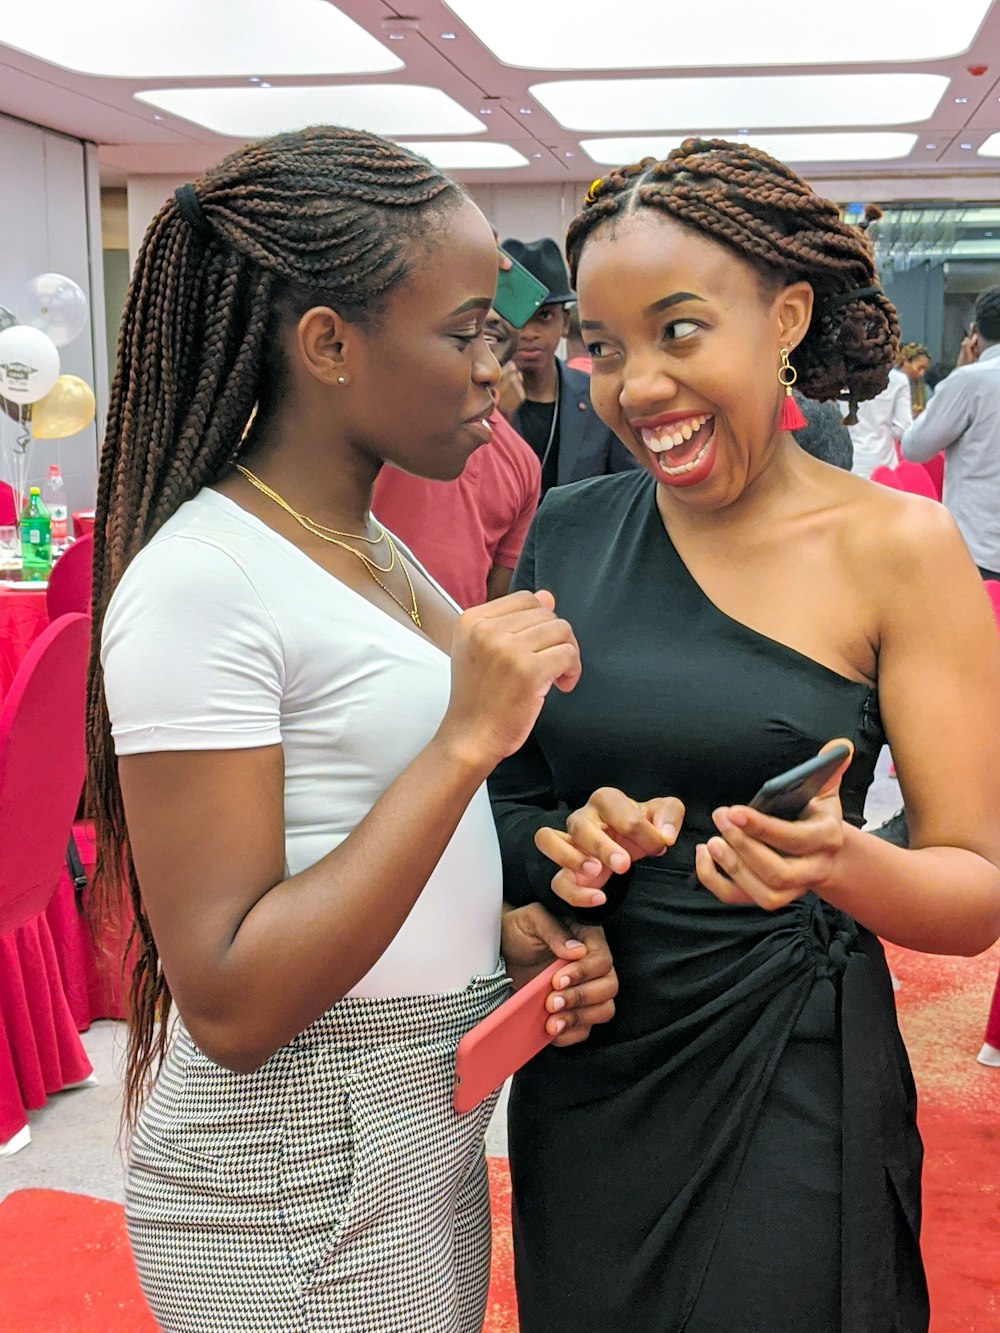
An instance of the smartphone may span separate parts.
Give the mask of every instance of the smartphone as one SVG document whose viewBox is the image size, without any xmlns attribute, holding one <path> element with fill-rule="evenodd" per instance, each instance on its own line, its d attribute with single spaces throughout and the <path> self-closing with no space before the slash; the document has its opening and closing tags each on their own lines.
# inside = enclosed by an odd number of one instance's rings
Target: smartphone
<svg viewBox="0 0 1000 1333">
<path fill-rule="evenodd" d="M 749 803 L 750 807 L 763 813 L 788 820 L 795 820 L 826 783 L 851 752 L 849 745 L 839 744 L 765 782 Z"/>
<path fill-rule="evenodd" d="M 553 1040 L 545 1028 L 546 1021 L 553 1016 L 545 1007 L 545 1002 L 552 989 L 552 977 L 568 960 L 556 960 L 463 1036 L 456 1049 L 454 1068 L 453 1107 L 460 1115 L 472 1110 L 497 1089 L 514 1073 Z"/>
<path fill-rule="evenodd" d="M 765 782 L 748 804 L 751 808 L 772 816 L 789 820 L 796 820 L 811 800 L 815 797 L 837 769 L 852 752 L 847 744 L 839 744 Z M 685 883 L 688 888 L 703 888 L 696 872 L 692 872 Z"/>
<path fill-rule="evenodd" d="M 493 307 L 507 322 L 520 329 L 544 302 L 549 295 L 549 289 L 515 259 L 507 254 L 511 269 L 499 271 Z"/>
</svg>

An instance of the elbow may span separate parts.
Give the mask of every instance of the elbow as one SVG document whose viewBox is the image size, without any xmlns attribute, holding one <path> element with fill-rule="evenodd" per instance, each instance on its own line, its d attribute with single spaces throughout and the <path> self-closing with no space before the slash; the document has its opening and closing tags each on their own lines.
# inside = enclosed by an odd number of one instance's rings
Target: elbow
<svg viewBox="0 0 1000 1333">
<path fill-rule="evenodd" d="M 198 1050 L 210 1061 L 224 1069 L 237 1074 L 251 1074 L 257 1072 L 280 1048 L 284 1042 L 256 1031 L 243 1017 L 228 1021 L 200 1016 L 182 1015 L 187 1031 Z"/>
</svg>

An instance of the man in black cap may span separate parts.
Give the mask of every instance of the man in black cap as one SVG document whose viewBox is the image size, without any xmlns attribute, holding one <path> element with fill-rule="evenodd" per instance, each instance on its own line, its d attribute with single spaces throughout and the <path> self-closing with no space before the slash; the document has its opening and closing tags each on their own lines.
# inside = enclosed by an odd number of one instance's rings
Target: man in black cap
<svg viewBox="0 0 1000 1333">
<path fill-rule="evenodd" d="M 542 463 L 542 495 L 552 486 L 633 468 L 637 464 L 615 435 L 599 420 L 590 403 L 589 375 L 562 364 L 555 352 L 568 327 L 568 306 L 575 301 L 563 257 L 555 240 L 546 237 L 530 243 L 509 238 L 502 247 L 548 288 L 548 297 L 522 329 L 515 360 L 523 380 L 526 401 L 510 417 L 511 424 L 529 442 Z"/>
</svg>

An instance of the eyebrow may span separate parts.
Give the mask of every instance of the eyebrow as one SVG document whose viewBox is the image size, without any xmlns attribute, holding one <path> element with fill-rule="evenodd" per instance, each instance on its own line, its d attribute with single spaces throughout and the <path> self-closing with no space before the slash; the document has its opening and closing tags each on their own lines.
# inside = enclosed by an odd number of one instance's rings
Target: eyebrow
<svg viewBox="0 0 1000 1333">
<path fill-rule="evenodd" d="M 646 307 L 643 313 L 644 317 L 648 317 L 666 310 L 676 305 L 691 301 L 704 303 L 705 299 L 693 293 L 685 291 L 678 291 L 656 301 Z M 604 327 L 600 322 L 580 320 L 581 330 L 595 330 Z"/>
<path fill-rule="evenodd" d="M 482 309 L 489 310 L 492 305 L 492 299 L 488 297 L 473 297 L 468 300 L 450 312 L 447 318 L 452 318 L 458 315 Z"/>
</svg>

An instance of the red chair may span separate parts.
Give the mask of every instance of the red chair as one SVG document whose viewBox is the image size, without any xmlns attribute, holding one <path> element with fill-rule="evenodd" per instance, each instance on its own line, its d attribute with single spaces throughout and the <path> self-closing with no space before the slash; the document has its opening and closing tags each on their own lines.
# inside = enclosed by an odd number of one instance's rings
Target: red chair
<svg viewBox="0 0 1000 1333">
<path fill-rule="evenodd" d="M 72 533 L 74 537 L 78 537 L 93 533 L 95 525 L 95 515 L 93 511 L 73 511 L 71 517 Z"/>
<path fill-rule="evenodd" d="M 1000 630 L 1000 581 L 994 580 L 985 580 L 984 586 L 989 596 L 998 627 Z"/>
<path fill-rule="evenodd" d="M 12 487 L 7 483 L 0 480 L 0 526 L 12 526 L 18 523 L 17 505 Z"/>
<path fill-rule="evenodd" d="M 59 883 L 85 769 L 84 741 L 86 676 L 91 621 L 84 615 L 68 615 L 51 624 L 31 646 L 0 709 L 0 1153 L 25 1145 L 29 1139 L 25 1111 L 43 1106 L 49 1094 L 86 1080 L 92 1072 L 67 1003 L 45 911 Z"/>
<path fill-rule="evenodd" d="M 50 572 L 46 595 L 46 604 L 50 624 L 63 615 L 74 613 L 89 615 L 91 607 L 93 545 L 93 535 L 77 538 L 56 560 Z"/>
<path fill-rule="evenodd" d="M 942 500 L 943 492 L 944 466 L 944 453 L 941 451 L 925 462 L 920 464 L 927 472 L 931 480 L 935 495 L 938 500 Z"/>
<path fill-rule="evenodd" d="M 905 492 L 919 495 L 936 500 L 940 498 L 936 491 L 932 480 L 925 466 L 908 460 L 901 460 L 894 471 L 896 488 Z"/>
<path fill-rule="evenodd" d="M 883 465 L 881 465 L 872 470 L 870 476 L 870 480 L 894 489 L 901 489 L 898 485 L 896 470 Z"/>
</svg>

